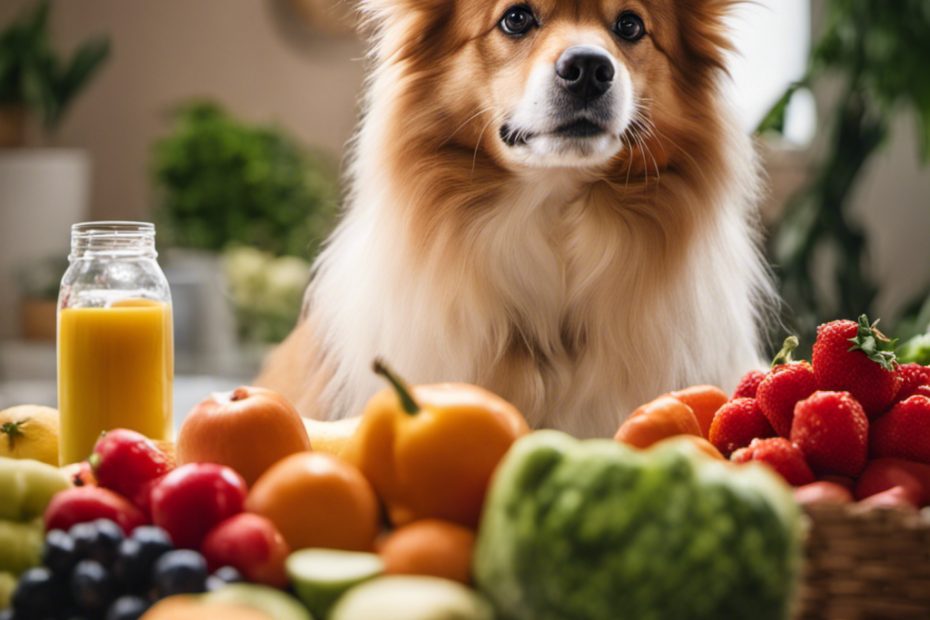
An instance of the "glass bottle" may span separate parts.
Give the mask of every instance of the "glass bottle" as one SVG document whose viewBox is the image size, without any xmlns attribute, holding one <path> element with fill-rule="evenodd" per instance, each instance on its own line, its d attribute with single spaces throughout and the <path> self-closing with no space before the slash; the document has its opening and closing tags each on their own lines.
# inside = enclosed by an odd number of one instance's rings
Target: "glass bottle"
<svg viewBox="0 0 930 620">
<path fill-rule="evenodd" d="M 172 392 L 174 359 L 171 299 L 168 283 L 156 260 L 154 224 L 134 222 L 93 222 L 73 225 L 70 265 L 62 279 L 58 304 L 58 394 L 60 417 L 60 464 L 65 465 L 87 459 L 102 432 L 118 428 L 135 430 L 154 440 L 170 440 L 172 436 Z"/>
</svg>

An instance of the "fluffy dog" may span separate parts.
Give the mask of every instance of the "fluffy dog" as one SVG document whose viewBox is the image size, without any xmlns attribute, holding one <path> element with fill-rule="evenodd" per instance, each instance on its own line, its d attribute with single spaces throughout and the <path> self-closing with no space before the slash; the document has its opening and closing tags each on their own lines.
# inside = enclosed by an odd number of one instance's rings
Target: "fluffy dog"
<svg viewBox="0 0 930 620">
<path fill-rule="evenodd" d="M 751 140 L 738 126 L 722 94 L 728 43 L 723 22 L 730 0 L 470 0 L 362 0 L 373 38 L 362 120 L 354 142 L 345 215 L 316 264 L 303 319 L 289 339 L 271 356 L 259 382 L 288 396 L 305 416 L 334 419 L 357 414 L 384 382 L 370 371 L 373 358 L 381 355 L 412 383 L 455 381 L 481 384 L 517 405 L 533 427 L 555 427 L 582 437 L 611 435 L 637 405 L 670 390 L 705 381 L 731 390 L 742 372 L 759 364 L 759 318 L 774 296 L 765 265 L 757 250 L 754 206 L 761 186 Z"/>
</svg>

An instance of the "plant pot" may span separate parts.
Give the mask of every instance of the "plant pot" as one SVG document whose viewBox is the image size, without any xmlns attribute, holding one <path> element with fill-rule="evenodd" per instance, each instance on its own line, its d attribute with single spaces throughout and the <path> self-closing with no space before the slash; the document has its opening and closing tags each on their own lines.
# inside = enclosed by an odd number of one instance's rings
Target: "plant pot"
<svg viewBox="0 0 930 620">
<path fill-rule="evenodd" d="M 18 335 L 20 292 L 13 275 L 23 264 L 53 256 L 67 256 L 69 249 L 71 224 L 87 220 L 90 193 L 91 163 L 86 151 L 75 149 L 0 149 L 0 264 L 3 268 L 0 272 L 0 338 L 9 338 Z"/>
<path fill-rule="evenodd" d="M 25 106 L 15 105 L 2 105 L 0 108 L 0 148 L 13 148 L 22 147 L 25 143 L 27 114 Z"/>
<path fill-rule="evenodd" d="M 57 321 L 57 300 L 24 299 L 20 305 L 22 333 L 24 338 L 29 341 L 52 342 L 56 341 Z"/>
</svg>

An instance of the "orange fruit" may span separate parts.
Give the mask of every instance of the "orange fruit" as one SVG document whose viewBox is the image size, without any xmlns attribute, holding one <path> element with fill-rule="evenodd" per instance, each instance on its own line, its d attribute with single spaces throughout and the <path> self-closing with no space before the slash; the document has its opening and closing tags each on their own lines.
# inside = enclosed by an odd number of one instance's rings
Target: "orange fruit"
<svg viewBox="0 0 930 620">
<path fill-rule="evenodd" d="M 689 435 L 669 438 L 657 443 L 652 447 L 657 447 L 666 441 L 675 440 L 680 440 L 685 438 L 691 442 L 697 448 L 717 460 L 727 460 L 717 448 L 707 440 L 701 437 Z"/>
<path fill-rule="evenodd" d="M 307 548 L 327 548 L 354 551 L 371 551 L 380 526 L 380 508 L 373 489 L 358 469 L 337 457 L 326 453 L 302 452 L 287 457 L 273 466 L 260 477 L 248 495 L 245 508 L 272 521 L 284 537 L 292 551 Z"/>
<path fill-rule="evenodd" d="M 415 522 L 395 530 L 386 537 L 379 547 L 379 554 L 385 562 L 385 573 L 401 575 L 424 575 L 448 579 L 468 585 L 471 579 L 472 556 L 475 539 L 475 532 L 460 525 L 440 520 L 428 519 Z"/>
<path fill-rule="evenodd" d="M 729 400 L 727 395 L 719 388 L 709 385 L 698 385 L 679 391 L 672 392 L 668 394 L 691 408 L 699 423 L 703 438 L 709 437 L 709 431 L 715 414 Z"/>
<path fill-rule="evenodd" d="M 615 440 L 643 449 L 647 448 L 664 439 L 680 435 L 693 435 L 701 438 L 701 428 L 691 408 L 671 396 L 663 396 L 638 408 L 622 425 L 615 436 Z"/>
</svg>

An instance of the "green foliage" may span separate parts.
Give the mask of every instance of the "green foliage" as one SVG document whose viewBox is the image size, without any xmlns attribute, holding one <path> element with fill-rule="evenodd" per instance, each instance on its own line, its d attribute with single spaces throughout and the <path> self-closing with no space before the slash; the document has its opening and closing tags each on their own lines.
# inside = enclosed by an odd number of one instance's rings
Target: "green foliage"
<svg viewBox="0 0 930 620">
<path fill-rule="evenodd" d="M 827 0 L 825 29 L 815 46 L 808 75 L 778 101 L 760 127 L 760 131 L 782 131 L 785 111 L 793 93 L 825 76 L 839 77 L 846 86 L 831 116 L 834 123 L 828 151 L 812 183 L 790 202 L 771 239 L 770 254 L 782 281 L 782 295 L 795 315 L 789 319 L 806 338 L 812 340 L 818 324 L 833 318 L 855 316 L 870 310 L 880 288 L 869 275 L 867 234 L 848 214 L 849 198 L 863 169 L 888 136 L 892 113 L 910 107 L 922 122 L 918 141 L 925 162 L 930 156 L 930 0 Z M 829 299 L 813 279 L 815 259 L 827 255 L 831 257 L 831 277 L 837 294 Z"/>
<path fill-rule="evenodd" d="M 53 130 L 58 126 L 64 114 L 79 92 L 87 86 L 93 76 L 99 71 L 110 52 L 110 41 L 105 38 L 95 38 L 82 44 L 68 61 L 64 60 L 52 49 L 48 28 L 50 2 L 46 0 L 38 4 L 34 10 L 16 20 L 0 34 L 0 105 L 23 106 L 41 115 L 46 129 Z"/>
<path fill-rule="evenodd" d="M 154 176 L 161 195 L 159 214 L 170 242 L 183 247 L 219 251 L 232 245 L 251 246 L 275 255 L 313 256 L 330 230 L 337 213 L 335 171 L 320 155 L 307 152 L 281 130 L 248 125 L 234 118 L 219 106 L 209 102 L 197 102 L 183 107 L 176 112 L 177 125 L 173 133 L 156 144 L 154 150 Z"/>
</svg>

